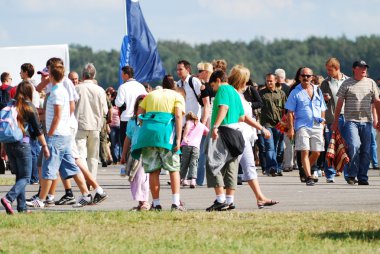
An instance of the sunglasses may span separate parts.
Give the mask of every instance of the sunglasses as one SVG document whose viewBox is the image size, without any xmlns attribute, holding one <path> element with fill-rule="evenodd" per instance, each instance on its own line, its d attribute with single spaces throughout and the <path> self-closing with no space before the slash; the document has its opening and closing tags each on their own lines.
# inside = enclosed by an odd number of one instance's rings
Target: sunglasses
<svg viewBox="0 0 380 254">
<path fill-rule="evenodd" d="M 313 77 L 313 75 L 303 74 L 302 73 L 301 77 L 308 78 Z"/>
</svg>

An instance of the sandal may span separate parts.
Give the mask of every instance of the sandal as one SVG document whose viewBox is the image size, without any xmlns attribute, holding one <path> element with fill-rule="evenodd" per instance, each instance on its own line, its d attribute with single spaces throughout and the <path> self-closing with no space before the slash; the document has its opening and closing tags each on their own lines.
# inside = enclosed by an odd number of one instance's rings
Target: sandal
<svg viewBox="0 0 380 254">
<path fill-rule="evenodd" d="M 275 205 L 279 203 L 279 201 L 276 201 L 270 200 L 268 201 L 261 201 L 257 202 L 257 205 L 259 209 L 261 209 L 265 207 L 266 206 L 271 206 Z"/>
</svg>

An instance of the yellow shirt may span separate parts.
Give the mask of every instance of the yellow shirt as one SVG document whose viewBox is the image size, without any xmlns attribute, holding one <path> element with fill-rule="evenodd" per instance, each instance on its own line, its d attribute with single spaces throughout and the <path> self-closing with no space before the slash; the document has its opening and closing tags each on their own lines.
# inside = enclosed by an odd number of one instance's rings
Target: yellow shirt
<svg viewBox="0 0 380 254">
<path fill-rule="evenodd" d="M 185 102 L 183 96 L 177 92 L 173 90 L 167 89 L 159 89 L 153 91 L 146 96 L 139 106 L 147 112 L 163 112 L 175 114 L 175 107 L 180 108 L 184 115 L 185 112 Z"/>
</svg>

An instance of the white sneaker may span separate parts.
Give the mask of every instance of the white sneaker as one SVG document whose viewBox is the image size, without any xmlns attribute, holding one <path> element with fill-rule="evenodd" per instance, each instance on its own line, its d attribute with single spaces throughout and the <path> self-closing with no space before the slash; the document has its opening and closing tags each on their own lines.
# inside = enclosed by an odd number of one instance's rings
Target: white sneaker
<svg viewBox="0 0 380 254">
<path fill-rule="evenodd" d="M 44 202 L 43 202 L 39 199 L 37 197 L 37 199 L 30 201 L 26 201 L 26 205 L 30 207 L 40 208 L 44 208 L 45 206 Z"/>
<path fill-rule="evenodd" d="M 75 204 L 71 207 L 75 208 L 79 208 L 83 207 L 92 203 L 92 197 L 90 193 L 88 196 L 83 196 L 83 195 L 79 197 L 78 203 Z"/>
</svg>

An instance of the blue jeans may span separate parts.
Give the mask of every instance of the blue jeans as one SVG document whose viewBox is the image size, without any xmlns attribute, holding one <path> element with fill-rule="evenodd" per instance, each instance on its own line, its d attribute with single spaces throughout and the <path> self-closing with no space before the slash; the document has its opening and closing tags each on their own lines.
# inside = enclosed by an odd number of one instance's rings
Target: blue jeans
<svg viewBox="0 0 380 254">
<path fill-rule="evenodd" d="M 372 123 L 368 122 L 363 123 L 350 121 L 345 122 L 343 129 L 344 131 L 344 136 L 345 140 L 348 145 L 348 153 L 350 160 L 349 165 L 347 169 L 347 176 L 352 178 L 357 177 L 358 181 L 368 181 L 368 175 L 367 175 L 370 163 L 370 155 L 371 137 L 371 133 Z"/>
<path fill-rule="evenodd" d="M 11 202 L 17 199 L 17 210 L 20 212 L 26 211 L 25 188 L 27 184 L 29 184 L 32 168 L 32 158 L 31 147 L 29 143 L 17 142 L 15 143 L 5 143 L 5 149 L 11 166 L 14 171 L 16 176 L 16 180 L 15 184 L 11 189 L 6 195 L 6 198 Z"/>
<path fill-rule="evenodd" d="M 326 152 L 331 139 L 332 134 L 331 125 L 333 124 L 327 124 L 324 134 L 325 142 L 325 152 Z M 324 163 L 324 168 L 326 179 L 332 179 L 335 177 L 336 173 L 334 167 L 329 167 L 327 166 L 327 162 Z M 345 122 L 344 117 L 343 115 L 340 115 L 338 125 L 338 127 L 339 131 L 343 134 L 342 130 L 343 132 L 344 120 Z"/>
<path fill-rule="evenodd" d="M 266 172 L 267 168 L 266 163 L 266 156 L 265 143 L 264 139 L 265 140 L 264 136 L 260 134 L 258 134 L 258 138 L 257 143 L 259 150 L 259 159 L 261 168 L 263 172 Z"/>
<path fill-rule="evenodd" d="M 271 137 L 268 139 L 264 139 L 264 141 L 266 152 L 266 173 L 268 174 L 270 169 L 272 168 L 276 170 L 276 172 L 281 172 L 281 168 L 278 166 L 277 159 L 277 151 L 281 135 L 280 131 L 275 128 L 267 128 L 267 130 L 271 133 Z"/>
<path fill-rule="evenodd" d="M 109 135 L 111 144 L 111 148 L 110 149 L 114 164 L 115 163 L 119 161 L 120 161 L 120 157 L 121 153 L 120 150 L 122 146 L 123 148 L 123 144 L 120 144 L 120 127 L 118 126 L 114 126 L 110 127 L 111 131 Z"/>
<path fill-rule="evenodd" d="M 206 155 L 204 149 L 204 143 L 206 139 L 207 136 L 202 136 L 200 147 L 200 154 L 198 162 L 197 174 L 196 183 L 197 185 L 202 186 L 204 185 L 205 174 L 206 166 Z"/>
<path fill-rule="evenodd" d="M 371 143 L 370 154 L 373 167 L 377 167 L 379 166 L 378 161 L 377 150 L 376 135 L 377 137 L 376 129 L 372 127 L 371 136 Z"/>
<path fill-rule="evenodd" d="M 32 169 L 30 183 L 38 183 L 39 181 L 38 168 L 37 163 L 41 148 L 39 143 L 37 139 L 30 139 L 31 152 L 32 160 Z"/>
</svg>

